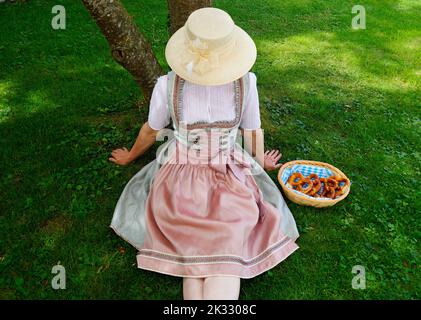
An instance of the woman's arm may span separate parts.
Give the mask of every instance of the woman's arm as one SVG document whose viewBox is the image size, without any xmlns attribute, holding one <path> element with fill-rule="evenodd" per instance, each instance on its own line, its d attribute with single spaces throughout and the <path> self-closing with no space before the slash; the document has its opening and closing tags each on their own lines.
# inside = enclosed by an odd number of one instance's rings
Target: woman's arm
<svg viewBox="0 0 421 320">
<path fill-rule="evenodd" d="M 126 165 L 133 161 L 137 158 L 144 154 L 153 144 L 156 140 L 156 137 L 159 131 L 153 129 L 149 126 L 148 122 L 143 124 L 140 130 L 137 138 L 135 142 L 130 151 L 126 148 L 122 148 L 113 150 L 109 161 L 113 162 L 119 165 Z"/>
<path fill-rule="evenodd" d="M 244 139 L 244 145 L 245 149 L 265 170 L 269 171 L 274 170 L 280 167 L 282 165 L 277 163 L 280 159 L 282 155 L 278 150 L 269 150 L 264 153 L 264 135 L 261 129 L 252 130 L 248 130 L 240 129 Z"/>
</svg>

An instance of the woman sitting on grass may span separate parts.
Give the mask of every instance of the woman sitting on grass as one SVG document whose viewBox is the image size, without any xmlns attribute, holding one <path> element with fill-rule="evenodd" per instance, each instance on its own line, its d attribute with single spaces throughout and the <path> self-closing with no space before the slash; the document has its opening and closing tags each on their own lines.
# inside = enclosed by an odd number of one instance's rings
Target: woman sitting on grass
<svg viewBox="0 0 421 320">
<path fill-rule="evenodd" d="M 202 8 L 192 13 L 185 24 L 169 40 L 166 49 L 166 59 L 172 71 L 158 79 L 153 91 L 148 118 L 130 151 L 125 148 L 114 150 L 109 160 L 120 165 L 127 165 L 147 151 L 157 139 L 158 132 L 172 122 L 175 136 L 160 147 L 156 159 L 141 169 L 126 186 L 117 204 L 111 225 L 115 232 L 138 249 L 137 262 L 139 268 L 183 278 L 184 299 L 239 299 L 240 278 L 252 278 L 274 267 L 298 248 L 295 242 L 298 234 L 294 219 L 277 187 L 265 171 L 279 168 L 280 153 L 276 150 L 262 152 L 263 136 L 260 126 L 259 103 L 255 74 L 249 71 L 256 60 L 256 46 L 247 33 L 237 26 L 226 12 L 215 8 Z M 246 153 L 236 141 L 238 129 L 244 135 Z"/>
</svg>

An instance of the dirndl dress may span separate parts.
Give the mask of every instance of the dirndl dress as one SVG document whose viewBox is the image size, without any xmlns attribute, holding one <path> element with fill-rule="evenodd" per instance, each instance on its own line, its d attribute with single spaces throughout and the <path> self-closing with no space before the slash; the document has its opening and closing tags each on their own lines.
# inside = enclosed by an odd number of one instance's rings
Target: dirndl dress
<svg viewBox="0 0 421 320">
<path fill-rule="evenodd" d="M 145 166 L 128 182 L 117 203 L 110 227 L 121 237 L 137 249 L 137 264 L 139 268 L 180 277 L 234 276 L 242 278 L 252 278 L 272 268 L 285 259 L 299 247 L 295 242 L 299 235 L 294 219 L 277 186 L 262 168 L 240 145 L 238 128 L 244 108 L 244 103 L 249 87 L 249 73 L 235 81 L 236 117 L 230 122 L 197 123 L 190 125 L 182 121 L 182 88 L 185 81 L 172 71 L 167 74 L 168 83 L 167 88 L 168 106 L 174 130 L 161 130 L 159 135 L 166 135 L 169 139 L 158 148 L 157 158 Z"/>
</svg>

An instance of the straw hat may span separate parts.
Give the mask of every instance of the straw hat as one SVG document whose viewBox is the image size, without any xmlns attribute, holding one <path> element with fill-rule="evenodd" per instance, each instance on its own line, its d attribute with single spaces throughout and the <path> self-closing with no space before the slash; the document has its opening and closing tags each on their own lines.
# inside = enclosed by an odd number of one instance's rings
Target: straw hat
<svg viewBox="0 0 421 320">
<path fill-rule="evenodd" d="M 220 9 L 211 7 L 206 7 L 196 10 L 191 13 L 183 27 L 176 31 L 168 41 L 165 52 L 166 59 L 168 64 L 175 73 L 187 81 L 201 85 L 222 85 L 233 81 L 245 75 L 252 67 L 255 62 L 257 53 L 255 44 L 251 37 L 242 29 L 234 24 L 234 22 L 228 13 Z"/>
</svg>

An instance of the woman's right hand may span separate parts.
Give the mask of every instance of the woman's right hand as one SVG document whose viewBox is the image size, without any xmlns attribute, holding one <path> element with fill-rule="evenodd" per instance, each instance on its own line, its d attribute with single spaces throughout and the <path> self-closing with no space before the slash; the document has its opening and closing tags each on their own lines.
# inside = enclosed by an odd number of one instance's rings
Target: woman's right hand
<svg viewBox="0 0 421 320">
<path fill-rule="evenodd" d="M 268 171 L 276 170 L 276 169 L 280 168 L 282 164 L 278 162 L 282 156 L 282 153 L 279 152 L 279 150 L 267 150 L 264 154 L 264 169 Z"/>
<path fill-rule="evenodd" d="M 123 147 L 123 148 L 116 149 L 112 151 L 111 156 L 108 160 L 116 164 L 121 165 L 127 165 L 133 161 L 132 156 L 131 158 L 130 152 L 127 148 Z"/>
</svg>

